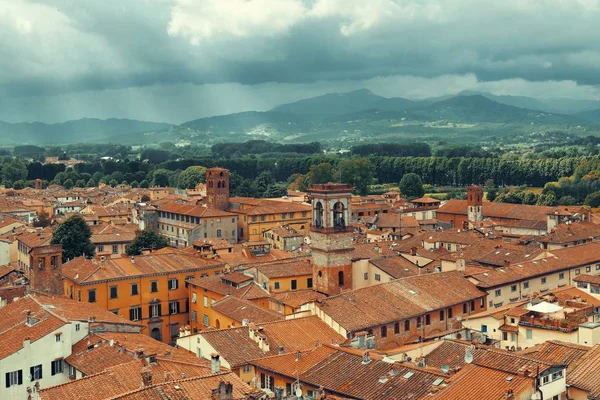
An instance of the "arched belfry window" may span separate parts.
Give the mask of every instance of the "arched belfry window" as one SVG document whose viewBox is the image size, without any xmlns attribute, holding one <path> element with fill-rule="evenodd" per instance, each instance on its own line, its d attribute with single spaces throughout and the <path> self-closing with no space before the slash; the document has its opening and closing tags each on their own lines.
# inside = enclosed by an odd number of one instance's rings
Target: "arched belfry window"
<svg viewBox="0 0 600 400">
<path fill-rule="evenodd" d="M 316 228 L 320 228 L 323 227 L 323 207 L 322 203 L 319 201 L 315 204 L 314 213 L 314 224 Z"/>
<path fill-rule="evenodd" d="M 339 287 L 344 286 L 344 273 L 343 271 L 339 271 L 338 274 L 338 285 L 341 286 Z"/>
<path fill-rule="evenodd" d="M 338 201 L 334 204 L 333 209 L 333 215 L 334 227 L 337 228 L 343 228 L 347 225 L 346 224 L 344 213 L 344 207 L 343 203 Z"/>
<path fill-rule="evenodd" d="M 217 188 L 221 188 L 221 181 L 218 181 L 217 184 Z"/>
</svg>

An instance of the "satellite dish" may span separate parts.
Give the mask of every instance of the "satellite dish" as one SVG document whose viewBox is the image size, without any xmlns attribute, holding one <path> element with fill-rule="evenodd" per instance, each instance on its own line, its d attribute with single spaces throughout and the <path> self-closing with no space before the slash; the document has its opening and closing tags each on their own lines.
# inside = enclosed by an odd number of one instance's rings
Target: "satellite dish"
<svg viewBox="0 0 600 400">
<path fill-rule="evenodd" d="M 303 394 L 302 391 L 303 390 L 299 387 L 297 387 L 295 393 L 296 397 L 301 398 Z"/>
<path fill-rule="evenodd" d="M 442 365 L 441 369 L 442 373 L 447 374 L 449 371 L 449 366 L 445 364 L 443 365 Z"/>
<path fill-rule="evenodd" d="M 473 359 L 473 355 L 469 352 L 468 351 L 465 355 L 464 359 L 465 363 L 469 364 L 472 363 Z"/>
</svg>

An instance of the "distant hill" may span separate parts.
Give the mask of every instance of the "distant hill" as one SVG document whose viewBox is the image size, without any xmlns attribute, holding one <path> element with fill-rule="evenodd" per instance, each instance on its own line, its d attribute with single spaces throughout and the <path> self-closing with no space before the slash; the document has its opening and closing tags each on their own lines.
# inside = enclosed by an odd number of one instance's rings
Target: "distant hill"
<svg viewBox="0 0 600 400">
<path fill-rule="evenodd" d="M 572 115 L 586 121 L 587 122 L 595 124 L 600 124 L 600 109 L 595 109 L 597 110 L 586 111 L 580 112 Z"/>
<path fill-rule="evenodd" d="M 480 122 L 503 123 L 526 123 L 563 124 L 572 124 L 581 122 L 578 118 L 571 116 L 521 108 L 500 103 L 478 94 L 478 95 L 457 96 L 428 105 L 411 111 L 414 116 L 432 121 L 439 120 L 446 120 L 457 122 L 475 123 Z"/>
<path fill-rule="evenodd" d="M 77 143 L 102 140 L 118 136 L 153 131 L 168 128 L 172 124 L 123 119 L 101 119 L 86 118 L 77 120 L 68 121 L 63 123 L 47 124 L 39 122 L 25 123 L 8 123 L 0 121 L 0 138 L 7 144 L 14 144 L 33 143 L 37 144 L 64 143 Z"/>
</svg>

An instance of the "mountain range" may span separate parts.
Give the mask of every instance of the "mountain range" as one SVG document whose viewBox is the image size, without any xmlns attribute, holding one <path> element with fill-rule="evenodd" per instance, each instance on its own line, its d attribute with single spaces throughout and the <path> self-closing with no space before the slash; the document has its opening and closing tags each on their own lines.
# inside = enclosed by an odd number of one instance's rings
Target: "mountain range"
<svg viewBox="0 0 600 400">
<path fill-rule="evenodd" d="M 342 125 L 351 123 L 355 125 L 369 124 L 368 129 L 390 130 L 390 126 L 397 126 L 398 121 L 424 124 L 434 122 L 474 124 L 487 123 L 501 124 L 600 125 L 600 102 L 590 100 L 556 99 L 537 99 L 532 97 L 497 95 L 485 92 L 465 91 L 452 96 L 415 100 L 398 97 L 389 98 L 377 95 L 365 88 L 347 93 L 332 93 L 279 105 L 268 111 L 253 111 L 201 118 L 178 125 L 127 119 L 99 119 L 89 118 L 53 124 L 38 123 L 9 123 L 0 121 L 0 137 L 6 145 L 93 142 L 120 140 L 124 144 L 140 144 L 191 138 L 200 135 L 209 140 L 238 140 L 255 136 L 279 137 L 314 136 L 318 139 L 320 134 L 330 138 L 346 130 Z"/>
</svg>

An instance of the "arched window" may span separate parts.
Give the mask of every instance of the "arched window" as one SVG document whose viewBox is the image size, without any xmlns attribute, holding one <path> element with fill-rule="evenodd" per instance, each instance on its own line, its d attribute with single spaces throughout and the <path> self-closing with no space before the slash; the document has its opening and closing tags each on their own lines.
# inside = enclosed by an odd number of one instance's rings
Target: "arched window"
<svg viewBox="0 0 600 400">
<path fill-rule="evenodd" d="M 223 175 L 223 171 L 221 171 L 219 175 L 222 177 Z"/>
<path fill-rule="evenodd" d="M 315 227 L 319 228 L 323 227 L 323 207 L 322 202 L 318 201 L 315 206 L 314 213 L 314 223 Z"/>
<path fill-rule="evenodd" d="M 343 286 L 344 286 L 344 273 L 343 271 L 339 271 L 338 274 L 338 283 L 340 287 Z"/>
<path fill-rule="evenodd" d="M 396 322 L 394 326 L 394 334 L 396 335 L 400 334 L 400 326 L 399 322 Z"/>
<path fill-rule="evenodd" d="M 333 215 L 334 227 L 337 228 L 344 228 L 346 223 L 344 217 L 344 207 L 343 203 L 339 202 L 334 203 L 333 211 Z"/>
<path fill-rule="evenodd" d="M 217 188 L 221 188 L 221 181 L 218 181 L 217 184 Z"/>
</svg>

